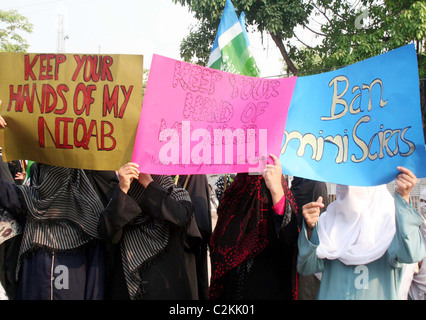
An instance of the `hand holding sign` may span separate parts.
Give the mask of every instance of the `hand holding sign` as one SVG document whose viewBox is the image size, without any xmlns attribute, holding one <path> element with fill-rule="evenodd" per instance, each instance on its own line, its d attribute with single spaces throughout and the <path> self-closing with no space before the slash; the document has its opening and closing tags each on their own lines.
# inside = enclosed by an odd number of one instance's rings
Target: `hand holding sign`
<svg viewBox="0 0 426 320">
<path fill-rule="evenodd" d="M 127 193 L 133 180 L 134 179 L 138 179 L 139 175 L 138 165 L 134 163 L 130 162 L 124 165 L 118 170 L 119 184 L 121 190 L 125 193 Z"/>
<path fill-rule="evenodd" d="M 267 164 L 264 169 L 263 176 L 265 183 L 267 187 L 270 191 L 272 196 L 273 204 L 274 205 L 278 203 L 284 195 L 284 192 L 282 186 L 282 169 L 281 164 L 279 158 L 272 154 L 270 156 L 273 160 L 275 164 Z"/>
<path fill-rule="evenodd" d="M 318 222 L 320 213 L 320 208 L 324 208 L 323 198 L 320 196 L 317 200 L 316 202 L 312 202 L 305 204 L 302 208 L 302 214 L 305 220 L 308 230 L 308 237 L 309 239 L 313 228 L 314 228 L 316 223 Z"/>
<path fill-rule="evenodd" d="M 149 183 L 153 181 L 153 180 L 150 174 L 144 173 L 140 173 L 138 179 L 139 183 L 145 188 L 149 185 Z"/>
<path fill-rule="evenodd" d="M 400 172 L 397 177 L 395 183 L 396 181 L 396 192 L 398 192 L 409 204 L 410 200 L 410 194 L 412 189 L 417 183 L 417 178 L 412 171 L 406 168 L 399 166 L 398 165 L 398 169 Z"/>
</svg>

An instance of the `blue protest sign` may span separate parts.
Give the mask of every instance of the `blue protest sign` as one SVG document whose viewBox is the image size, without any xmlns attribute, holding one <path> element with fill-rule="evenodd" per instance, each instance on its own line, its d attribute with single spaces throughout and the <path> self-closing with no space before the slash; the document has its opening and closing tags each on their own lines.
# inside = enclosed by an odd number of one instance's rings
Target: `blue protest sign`
<svg viewBox="0 0 426 320">
<path fill-rule="evenodd" d="M 403 166 L 413 171 L 418 178 L 426 176 L 426 155 L 421 116 L 417 59 L 414 45 L 408 45 L 389 52 L 334 71 L 316 75 L 298 78 L 289 111 L 281 151 L 280 158 L 285 174 L 316 180 L 349 185 L 366 186 L 380 185 L 393 181 L 398 173 L 397 166 Z"/>
</svg>

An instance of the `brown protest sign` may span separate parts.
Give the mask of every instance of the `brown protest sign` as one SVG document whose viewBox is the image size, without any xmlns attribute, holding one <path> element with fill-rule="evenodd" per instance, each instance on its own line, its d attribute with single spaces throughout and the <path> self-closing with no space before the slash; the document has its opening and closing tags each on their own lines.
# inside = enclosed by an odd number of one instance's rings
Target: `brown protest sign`
<svg viewBox="0 0 426 320">
<path fill-rule="evenodd" d="M 2 104 L 0 113 L 8 124 L 4 130 L 0 130 L 0 143 L 3 148 L 3 157 L 5 161 L 21 159 L 32 160 L 43 163 L 65 167 L 104 170 L 116 170 L 123 164 L 131 160 L 136 132 L 142 104 L 142 89 L 143 55 L 109 55 L 0 53 L 0 98 Z"/>
</svg>

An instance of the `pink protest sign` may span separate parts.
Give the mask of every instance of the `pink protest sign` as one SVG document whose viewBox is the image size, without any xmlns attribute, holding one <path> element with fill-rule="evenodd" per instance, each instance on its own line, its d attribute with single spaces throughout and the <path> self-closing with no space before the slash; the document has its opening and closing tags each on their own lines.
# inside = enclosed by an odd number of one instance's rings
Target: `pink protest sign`
<svg viewBox="0 0 426 320">
<path fill-rule="evenodd" d="M 297 77 L 282 79 L 264 79 L 238 75 L 204 67 L 160 56 L 154 54 L 152 62 L 136 138 L 132 161 L 139 164 L 139 170 L 146 173 L 170 175 L 179 174 L 207 174 L 249 172 L 262 171 L 270 153 L 279 156 L 289 106 Z"/>
</svg>

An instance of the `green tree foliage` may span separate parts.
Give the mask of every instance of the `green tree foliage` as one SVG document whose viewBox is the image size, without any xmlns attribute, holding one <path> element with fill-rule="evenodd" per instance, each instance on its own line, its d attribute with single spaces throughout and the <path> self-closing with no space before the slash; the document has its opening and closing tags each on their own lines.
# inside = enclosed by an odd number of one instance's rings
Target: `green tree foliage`
<svg viewBox="0 0 426 320">
<path fill-rule="evenodd" d="M 238 14 L 245 10 L 248 25 L 261 32 L 267 31 L 281 52 L 289 74 L 303 75 L 325 71 L 357 62 L 412 42 L 416 44 L 421 72 L 420 76 L 425 77 L 426 0 L 283 0 L 232 0 Z M 182 59 L 204 65 L 207 61 L 226 0 L 174 0 L 172 1 L 188 7 L 198 21 L 197 25 L 192 27 L 189 35 L 180 45 Z M 296 36 L 295 30 L 301 27 L 307 32 L 314 32 L 319 40 L 314 45 Z M 310 23 L 313 20 L 321 22 L 321 26 L 312 27 Z"/>
<path fill-rule="evenodd" d="M 322 17 L 325 22 L 317 33 L 322 41 L 315 46 L 304 45 L 298 48 L 292 47 L 289 55 L 300 71 L 299 75 L 315 74 L 351 64 L 380 54 L 410 43 L 415 43 L 418 59 L 420 83 L 419 82 L 424 136 L 426 141 L 426 0 L 386 0 L 378 1 L 373 0 L 349 1 L 318 0 L 313 2 L 314 7 L 313 16 Z"/>
<path fill-rule="evenodd" d="M 426 138 L 426 25 L 426 0 L 231 0 L 238 14 L 245 10 L 249 30 L 266 31 L 270 35 L 282 54 L 287 73 L 301 76 L 323 72 L 342 67 L 380 54 L 410 43 L 414 43 L 418 54 L 421 97 L 425 138 Z M 189 36 L 181 43 L 180 52 L 184 60 L 203 65 L 208 61 L 209 54 L 226 0 L 174 0 L 172 1 L 188 7 L 198 21 L 197 25 L 192 27 Z M 300 29 L 316 34 L 315 43 L 309 43 L 300 33 Z"/>
<path fill-rule="evenodd" d="M 29 47 L 29 45 L 25 39 L 21 36 L 21 32 L 31 33 L 33 29 L 33 25 L 29 22 L 27 18 L 21 15 L 15 10 L 11 10 L 7 11 L 3 10 L 0 10 L 0 52 L 25 52 Z"/>
<path fill-rule="evenodd" d="M 295 74 L 297 70 L 288 54 L 289 49 L 283 42 L 293 36 L 293 29 L 297 26 L 308 22 L 308 18 L 313 8 L 309 2 L 301 0 L 233 0 L 232 2 L 238 13 L 245 12 L 247 24 L 253 27 L 260 32 L 267 31 L 271 36 L 281 53 L 288 67 Z M 210 50 L 216 34 L 219 23 L 226 0 L 173 0 L 174 3 L 179 3 L 184 6 L 188 6 L 189 10 L 194 13 L 194 17 L 200 22 L 195 26 L 193 26 L 188 37 L 182 43 L 180 49 L 182 58 L 188 61 L 192 61 L 204 65 L 207 63 Z"/>
<path fill-rule="evenodd" d="M 354 63 L 410 43 L 414 42 L 418 53 L 420 76 L 424 78 L 426 74 L 426 4 L 424 0 L 419 1 L 411 0 L 385 0 L 379 2 L 375 0 L 347 1 L 318 0 L 312 2 L 314 6 L 314 13 L 325 21 L 318 33 L 322 39 L 320 44 L 310 47 L 306 45 L 298 48 L 293 47 L 290 56 L 301 71 L 305 71 L 305 74 L 316 73 Z"/>
</svg>

